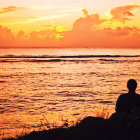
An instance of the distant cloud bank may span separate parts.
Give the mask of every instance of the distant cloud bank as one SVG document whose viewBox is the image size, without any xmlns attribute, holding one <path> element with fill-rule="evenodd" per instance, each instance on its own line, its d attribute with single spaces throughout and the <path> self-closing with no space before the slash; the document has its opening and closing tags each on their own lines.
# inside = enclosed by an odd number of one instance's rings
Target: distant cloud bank
<svg viewBox="0 0 140 140">
<path fill-rule="evenodd" d="M 22 30 L 15 35 L 13 34 L 11 30 L 6 27 L 0 26 L 0 47 L 82 47 L 103 48 L 140 48 L 140 30 L 139 28 L 134 26 L 132 27 L 125 25 L 126 20 L 133 20 L 130 18 L 135 16 L 133 12 L 134 9 L 140 9 L 140 5 L 125 5 L 127 6 L 123 6 L 112 8 L 110 11 L 111 18 L 101 18 L 101 16 L 97 13 L 91 14 L 90 15 L 86 8 L 82 10 L 83 14 L 83 16 L 78 19 L 73 23 L 73 27 L 71 30 L 67 31 L 61 31 L 57 30 L 57 28 L 42 30 L 43 31 L 34 31 L 28 34 L 28 35 L 23 31 Z M 17 10 L 20 8 L 13 6 L 9 6 L 11 7 L 4 8 L 0 8 L 0 14 L 3 14 Z M 116 27 L 112 27 L 111 24 L 116 24 Z M 121 23 L 124 26 L 120 26 Z"/>
</svg>

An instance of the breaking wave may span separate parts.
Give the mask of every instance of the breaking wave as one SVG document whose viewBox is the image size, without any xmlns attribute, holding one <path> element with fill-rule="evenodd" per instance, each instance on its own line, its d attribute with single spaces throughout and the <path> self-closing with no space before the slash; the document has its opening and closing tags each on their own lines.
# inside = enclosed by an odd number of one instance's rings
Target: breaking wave
<svg viewBox="0 0 140 140">
<path fill-rule="evenodd" d="M 1 63 L 6 63 L 6 62 L 10 63 L 21 62 L 33 62 L 31 63 L 36 62 L 40 63 L 39 62 L 41 63 L 42 62 L 83 62 L 92 61 L 90 60 L 72 60 L 58 59 L 50 59 L 46 60 L 36 59 L 30 59 L 18 60 L 14 60 L 11 59 L 7 60 L 0 60 Z"/>
<path fill-rule="evenodd" d="M 104 57 L 111 58 L 126 57 L 140 57 L 140 55 L 71 55 L 73 56 L 69 55 L 69 56 L 66 55 L 62 56 L 64 55 L 60 56 L 46 55 L 2 55 L 4 56 L 0 56 L 0 58 L 93 58 L 95 57 L 99 58 L 97 57 L 101 58 L 99 57 L 104 58 Z"/>
<path fill-rule="evenodd" d="M 4 56 L 0 56 L 0 62 L 3 63 L 9 62 L 10 63 L 15 62 L 13 63 L 18 62 L 87 62 L 92 61 L 93 63 L 93 59 L 87 59 L 90 58 L 97 58 L 99 61 L 104 62 L 116 63 L 132 61 L 133 62 L 140 62 L 140 60 L 118 60 L 120 59 L 116 60 L 115 58 L 129 58 L 127 57 L 132 58 L 130 57 L 136 58 L 140 57 L 140 55 L 78 55 L 66 56 L 68 55 L 63 56 L 59 56 L 43 55 L 35 55 L 37 56 L 29 55 L 2 55 Z"/>
<path fill-rule="evenodd" d="M 131 62 L 131 63 L 136 62 L 140 62 L 140 60 L 120 60 L 106 59 L 99 59 L 99 61 L 107 63 L 118 63 Z"/>
</svg>

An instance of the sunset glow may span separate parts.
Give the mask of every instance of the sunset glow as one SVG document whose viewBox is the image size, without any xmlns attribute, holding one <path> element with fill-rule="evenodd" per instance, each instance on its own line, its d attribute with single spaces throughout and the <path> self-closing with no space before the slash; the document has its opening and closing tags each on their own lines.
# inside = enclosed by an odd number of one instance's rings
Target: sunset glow
<svg viewBox="0 0 140 140">
<path fill-rule="evenodd" d="M 129 0 L 123 1 L 115 1 L 107 0 L 106 2 L 102 0 L 94 1 L 89 0 L 85 1 L 79 0 L 70 0 L 66 1 L 62 0 L 53 1 L 55 0 L 43 1 L 44 0 L 36 1 L 38 0 L 22 1 L 14 0 L 12 1 L 8 0 L 6 1 L 2 0 L 0 10 L 0 47 L 81 47 L 104 48 L 140 48 L 140 3 L 138 0 L 134 0 L 133 3 Z"/>
<path fill-rule="evenodd" d="M 137 137 L 140 138 L 140 74 L 140 0 L 0 0 L 0 139 L 17 138 L 16 140 L 24 138 L 34 139 L 54 139 L 83 140 L 87 139 L 106 140 L 114 138 L 118 140 L 132 139 Z"/>
</svg>

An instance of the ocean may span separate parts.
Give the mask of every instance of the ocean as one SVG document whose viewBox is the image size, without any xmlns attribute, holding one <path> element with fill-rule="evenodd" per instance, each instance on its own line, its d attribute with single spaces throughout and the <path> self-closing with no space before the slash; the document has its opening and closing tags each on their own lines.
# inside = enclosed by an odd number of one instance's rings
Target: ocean
<svg viewBox="0 0 140 140">
<path fill-rule="evenodd" d="M 116 101 L 119 95 L 128 91 L 126 85 L 128 80 L 132 78 L 137 80 L 138 84 L 137 93 L 140 93 L 140 50 L 128 49 L 88 49 L 84 48 L 60 49 L 55 48 L 53 49 L 39 49 L 0 49 L 0 138 L 16 136 L 26 132 L 46 127 L 46 122 L 53 124 L 54 122 L 60 125 L 63 121 L 68 119 L 71 123 L 75 122 L 79 119 L 90 115 L 97 116 L 104 110 L 111 115 L 115 110 Z"/>
</svg>

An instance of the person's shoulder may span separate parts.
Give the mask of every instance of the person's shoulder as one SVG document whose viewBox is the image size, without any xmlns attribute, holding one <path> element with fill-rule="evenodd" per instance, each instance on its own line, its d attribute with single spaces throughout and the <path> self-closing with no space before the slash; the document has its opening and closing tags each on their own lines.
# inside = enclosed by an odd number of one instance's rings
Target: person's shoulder
<svg viewBox="0 0 140 140">
<path fill-rule="evenodd" d="M 125 94 L 121 94 L 119 97 L 119 98 L 123 98 L 129 96 L 129 94 L 127 93 L 123 93 Z"/>
<path fill-rule="evenodd" d="M 140 98 L 140 94 L 135 93 L 137 94 L 134 95 L 138 98 Z"/>
<path fill-rule="evenodd" d="M 118 97 L 117 103 L 118 102 L 124 101 L 127 97 L 128 99 L 128 94 L 126 93 L 122 94 Z"/>
</svg>

